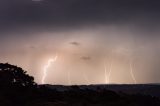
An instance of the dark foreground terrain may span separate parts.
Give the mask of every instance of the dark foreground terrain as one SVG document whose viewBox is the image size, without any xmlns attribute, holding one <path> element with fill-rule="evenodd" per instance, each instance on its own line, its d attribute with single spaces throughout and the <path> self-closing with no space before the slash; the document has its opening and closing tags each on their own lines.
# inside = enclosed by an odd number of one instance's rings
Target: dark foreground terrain
<svg viewBox="0 0 160 106">
<path fill-rule="evenodd" d="M 153 90 L 158 89 L 159 89 L 159 85 L 142 85 L 144 86 L 136 85 L 112 85 L 108 86 L 100 85 L 80 86 L 68 86 L 40 85 L 36 87 L 31 89 L 32 88 L 26 89 L 22 88 L 18 88 L 14 89 L 10 88 L 1 90 L 0 101 L 0 106 L 160 106 L 160 100 L 158 96 L 154 96 L 149 93 Z M 124 92 L 123 92 L 126 88 L 127 90 L 128 91 Z M 147 88 L 148 90 L 148 95 L 147 92 Z M 133 91 L 133 93 L 129 92 Z M 157 94 L 159 93 L 157 90 Z M 149 86 L 151 87 L 146 87 Z M 107 89 L 110 88 L 109 90 Z"/>
<path fill-rule="evenodd" d="M 148 95 L 156 97 L 160 97 L 160 84 L 152 83 L 154 84 L 111 84 L 107 85 L 109 84 L 103 85 L 88 85 L 90 86 L 84 85 L 78 86 L 79 88 L 83 90 L 88 89 L 96 91 L 97 89 L 101 89 L 115 91 L 116 93 L 120 93 L 122 92 L 128 94 L 135 94 Z M 55 89 L 59 91 L 64 91 L 72 89 L 72 87 L 70 86 L 54 85 L 44 85 L 50 89 Z"/>
<path fill-rule="evenodd" d="M 28 75 L 26 71 L 25 72 L 22 68 L 6 63 L 0 63 L 0 106 L 160 106 L 160 85 L 156 84 L 148 84 L 130 85 L 93 85 L 71 86 L 49 85 L 38 85 L 34 82 L 34 78 L 32 76 Z"/>
</svg>

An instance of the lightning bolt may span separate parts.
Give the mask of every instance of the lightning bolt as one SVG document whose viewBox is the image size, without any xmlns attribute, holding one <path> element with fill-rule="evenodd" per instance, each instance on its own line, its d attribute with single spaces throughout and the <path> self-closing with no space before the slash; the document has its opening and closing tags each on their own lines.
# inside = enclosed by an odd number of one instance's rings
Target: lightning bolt
<svg viewBox="0 0 160 106">
<path fill-rule="evenodd" d="M 68 71 L 67 76 L 68 81 L 68 85 L 71 85 L 70 75 L 70 71 Z"/>
<path fill-rule="evenodd" d="M 104 69 L 105 73 L 104 71 L 105 75 L 105 83 L 107 84 L 108 83 L 107 74 L 107 69 L 105 61 L 104 64 Z"/>
<path fill-rule="evenodd" d="M 110 77 L 112 69 L 113 60 L 111 58 L 110 69 L 109 67 L 108 79 L 108 85 L 110 82 Z"/>
<path fill-rule="evenodd" d="M 88 85 L 89 83 L 89 81 L 87 76 L 85 72 L 83 72 L 83 74 L 84 78 L 87 83 Z"/>
<path fill-rule="evenodd" d="M 133 73 L 133 70 L 132 61 L 130 61 L 130 73 L 132 78 L 134 82 L 135 85 L 137 82 Z"/>
<path fill-rule="evenodd" d="M 45 81 L 47 74 L 47 70 L 51 64 L 51 63 L 56 61 L 58 57 L 57 54 L 53 60 L 52 58 L 48 60 L 48 63 L 44 66 L 43 75 L 41 83 L 42 82 L 43 85 L 45 82 Z"/>
</svg>

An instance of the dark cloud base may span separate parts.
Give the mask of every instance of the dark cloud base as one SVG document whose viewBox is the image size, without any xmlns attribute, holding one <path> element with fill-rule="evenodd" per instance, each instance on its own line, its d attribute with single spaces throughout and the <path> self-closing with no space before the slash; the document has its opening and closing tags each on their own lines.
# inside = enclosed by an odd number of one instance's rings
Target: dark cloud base
<svg viewBox="0 0 160 106">
<path fill-rule="evenodd" d="M 141 25 L 144 26 L 157 25 L 158 22 L 159 24 L 160 12 L 159 14 L 160 6 L 159 8 L 160 2 L 157 0 L 66 0 L 45 0 L 38 2 L 34 2 L 31 0 L 1 0 L 0 3 L 0 13 L 1 15 L 0 20 L 1 26 L 5 29 L 16 27 L 25 26 L 40 26 L 45 27 L 43 26 L 50 27 L 66 27 L 73 26 L 71 27 L 96 24 L 130 24 L 135 24 L 139 26 Z"/>
</svg>

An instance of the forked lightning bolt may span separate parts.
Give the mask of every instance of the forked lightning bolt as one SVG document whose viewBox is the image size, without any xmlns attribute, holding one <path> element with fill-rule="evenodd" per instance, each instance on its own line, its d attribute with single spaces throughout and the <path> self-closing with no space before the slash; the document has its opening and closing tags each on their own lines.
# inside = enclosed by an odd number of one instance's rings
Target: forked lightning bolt
<svg viewBox="0 0 160 106">
<path fill-rule="evenodd" d="M 51 63 L 56 61 L 58 57 L 57 54 L 54 59 L 49 59 L 48 62 L 44 67 L 42 80 L 42 82 L 41 80 L 42 84 L 45 84 L 45 81 L 47 74 L 48 71 L 47 70 L 51 64 Z"/>
</svg>

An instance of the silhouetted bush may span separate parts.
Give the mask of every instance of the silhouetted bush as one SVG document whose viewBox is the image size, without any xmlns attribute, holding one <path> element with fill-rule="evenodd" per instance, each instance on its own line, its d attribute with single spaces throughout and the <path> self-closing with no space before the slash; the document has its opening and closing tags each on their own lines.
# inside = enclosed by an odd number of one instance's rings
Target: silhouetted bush
<svg viewBox="0 0 160 106">
<path fill-rule="evenodd" d="M 34 82 L 34 78 L 33 77 L 28 75 L 22 68 L 12 65 L 11 65 L 7 63 L 0 63 L 0 97 L 1 95 L 0 99 L 4 101 L 0 101 L 1 104 L 4 104 L 1 106 L 5 106 L 5 103 L 8 106 L 16 106 L 21 105 L 26 102 L 31 100 L 34 94 L 32 93 L 35 91 L 36 91 L 37 84 Z"/>
<path fill-rule="evenodd" d="M 0 87 L 2 88 L 15 87 L 20 88 L 24 87 L 22 88 L 26 87 L 24 88 L 28 87 L 32 87 L 36 86 L 36 82 L 35 84 L 34 79 L 33 77 L 28 75 L 27 73 L 26 75 L 26 70 L 25 72 L 22 68 L 12 65 L 11 65 L 7 63 L 3 64 L 4 63 L 0 63 Z"/>
</svg>

